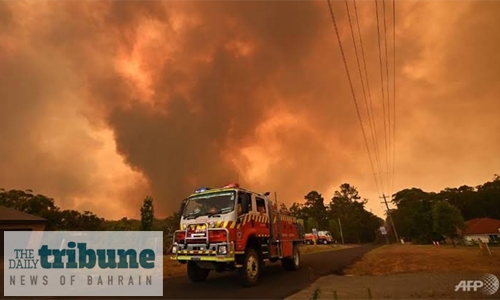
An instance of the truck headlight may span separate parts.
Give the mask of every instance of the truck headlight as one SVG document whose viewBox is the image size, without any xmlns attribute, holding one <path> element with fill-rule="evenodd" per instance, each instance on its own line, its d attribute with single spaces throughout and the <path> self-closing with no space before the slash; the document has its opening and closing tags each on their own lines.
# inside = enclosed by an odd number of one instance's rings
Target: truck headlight
<svg viewBox="0 0 500 300">
<path fill-rule="evenodd" d="M 226 255 L 227 253 L 227 246 L 223 245 L 224 246 L 219 246 L 218 249 L 218 254 L 221 255 Z"/>
<path fill-rule="evenodd" d="M 175 254 L 177 253 L 177 246 L 174 245 L 172 248 L 172 253 Z"/>
</svg>

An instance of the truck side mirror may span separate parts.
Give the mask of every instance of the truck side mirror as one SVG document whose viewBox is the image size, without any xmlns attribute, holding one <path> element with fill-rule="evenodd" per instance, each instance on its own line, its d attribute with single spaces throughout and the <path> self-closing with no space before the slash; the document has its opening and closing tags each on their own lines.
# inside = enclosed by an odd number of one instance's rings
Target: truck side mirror
<svg viewBox="0 0 500 300">
<path fill-rule="evenodd" d="M 184 199 L 184 201 L 183 199 L 180 207 L 179 214 L 181 216 L 183 215 L 187 200 L 188 199 Z"/>
</svg>

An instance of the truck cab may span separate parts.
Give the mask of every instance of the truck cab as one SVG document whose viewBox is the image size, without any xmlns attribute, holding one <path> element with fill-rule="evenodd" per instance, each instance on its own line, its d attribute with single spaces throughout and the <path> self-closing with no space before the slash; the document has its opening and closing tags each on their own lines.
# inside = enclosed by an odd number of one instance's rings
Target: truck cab
<svg viewBox="0 0 500 300">
<path fill-rule="evenodd" d="M 333 238 L 330 232 L 328 231 L 318 231 L 318 235 L 317 233 L 318 239 L 318 243 L 326 244 L 330 244 L 333 242 Z"/>
</svg>

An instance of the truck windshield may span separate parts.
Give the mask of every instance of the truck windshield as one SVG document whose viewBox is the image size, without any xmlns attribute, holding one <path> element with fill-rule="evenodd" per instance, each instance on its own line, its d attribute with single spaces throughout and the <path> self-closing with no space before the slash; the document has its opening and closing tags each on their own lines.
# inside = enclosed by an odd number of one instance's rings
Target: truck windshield
<svg viewBox="0 0 500 300">
<path fill-rule="evenodd" d="M 200 195 L 192 196 L 187 200 L 183 214 L 183 218 L 194 218 L 205 215 L 213 215 L 224 214 L 233 211 L 235 206 L 235 192 L 231 191 L 232 192 L 211 193 Z"/>
</svg>

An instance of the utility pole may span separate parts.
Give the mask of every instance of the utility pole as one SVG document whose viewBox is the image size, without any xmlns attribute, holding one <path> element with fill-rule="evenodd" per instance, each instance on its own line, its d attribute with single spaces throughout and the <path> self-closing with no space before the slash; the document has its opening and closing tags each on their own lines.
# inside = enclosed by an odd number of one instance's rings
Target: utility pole
<svg viewBox="0 0 500 300">
<path fill-rule="evenodd" d="M 277 192 L 274 192 L 275 202 L 276 207 L 278 208 L 277 196 Z"/>
<path fill-rule="evenodd" d="M 395 235 L 396 241 L 396 243 L 400 243 L 397 232 L 396 228 L 393 221 L 392 214 L 390 212 L 386 198 L 385 194 L 383 194 L 383 197 L 379 197 L 384 199 L 384 202 L 387 209 L 387 213 L 391 223 L 391 225 L 393 229 Z"/>
<path fill-rule="evenodd" d="M 340 231 L 341 236 L 342 244 L 344 244 L 344 240 L 343 235 L 341 222 L 339 217 L 338 220 Z"/>
</svg>

